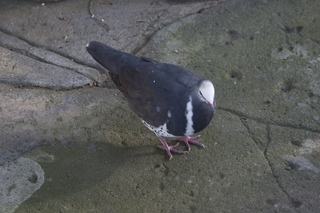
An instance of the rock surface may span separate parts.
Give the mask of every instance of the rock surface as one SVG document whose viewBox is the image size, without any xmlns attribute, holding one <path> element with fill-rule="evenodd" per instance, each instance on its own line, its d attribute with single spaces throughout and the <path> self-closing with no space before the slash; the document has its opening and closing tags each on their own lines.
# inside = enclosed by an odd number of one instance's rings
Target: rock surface
<svg viewBox="0 0 320 213">
<path fill-rule="evenodd" d="M 24 157 L 20 157 L 20 158 L 5 165 L 0 168 L 0 182 L 1 180 L 0 189 L 0 211 L 6 213 L 13 212 L 17 207 L 31 196 L 35 191 L 39 189 L 44 182 L 44 172 L 39 164 L 33 160 Z"/>
<path fill-rule="evenodd" d="M 46 174 L 41 188 L 17 208 L 15 212 L 211 212 L 319 212 L 320 184 L 320 44 L 320 27 L 319 1 L 260 0 L 198 1 L 119 1 L 73 0 L 41 3 L 34 1 L 0 1 L 0 114 L 0 162 L 2 169 L 18 160 L 21 154 L 39 163 Z M 206 145 L 205 149 L 194 147 L 188 155 L 175 155 L 170 162 L 164 152 L 156 148 L 157 139 L 128 108 L 124 98 L 115 88 L 104 70 L 85 52 L 85 44 L 92 40 L 97 40 L 119 49 L 158 60 L 183 66 L 212 81 L 216 88 L 218 110 L 211 123 L 202 133 L 201 141 Z M 17 193 L 16 188 L 11 188 L 12 193 Z"/>
</svg>

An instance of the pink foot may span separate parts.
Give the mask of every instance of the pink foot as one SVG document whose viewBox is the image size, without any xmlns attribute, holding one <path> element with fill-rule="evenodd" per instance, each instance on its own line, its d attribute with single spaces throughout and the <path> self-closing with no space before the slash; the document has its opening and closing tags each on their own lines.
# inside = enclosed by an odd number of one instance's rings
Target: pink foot
<svg viewBox="0 0 320 213">
<path fill-rule="evenodd" d="M 166 150 L 166 151 L 169 156 L 169 160 L 173 159 L 172 158 L 172 153 L 185 154 L 189 152 L 185 151 L 182 151 L 174 149 L 175 148 L 179 145 L 179 143 L 175 144 L 176 145 L 170 146 L 168 145 L 164 138 L 159 136 L 158 139 L 161 141 L 162 145 L 157 146 L 162 149 Z"/>
<path fill-rule="evenodd" d="M 186 136 L 185 136 L 175 139 L 177 140 L 184 141 L 185 144 L 189 152 L 191 150 L 190 146 L 190 142 L 192 144 L 194 144 L 201 147 L 205 147 L 204 144 L 203 144 L 199 142 L 194 140 L 195 139 L 199 138 L 201 136 L 199 135 L 197 136 L 192 137 Z"/>
</svg>

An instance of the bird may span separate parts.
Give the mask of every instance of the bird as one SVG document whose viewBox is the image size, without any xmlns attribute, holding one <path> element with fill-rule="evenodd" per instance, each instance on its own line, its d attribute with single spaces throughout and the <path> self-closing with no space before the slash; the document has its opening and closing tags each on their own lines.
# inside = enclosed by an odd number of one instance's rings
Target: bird
<svg viewBox="0 0 320 213">
<path fill-rule="evenodd" d="M 122 52 L 100 42 L 92 41 L 86 45 L 87 52 L 100 64 L 107 69 L 111 79 L 120 92 L 124 95 L 131 110 L 139 116 L 145 126 L 156 134 L 161 143 L 158 147 L 165 150 L 171 161 L 172 153 L 185 154 L 191 150 L 190 143 L 204 148 L 205 145 L 195 140 L 201 136 L 191 136 L 199 132 L 208 126 L 216 110 L 215 93 L 215 89 L 213 84 L 210 80 L 201 78 L 193 72 L 182 67 L 172 64 L 159 62 L 150 58 L 137 56 L 130 53 Z M 178 137 L 177 140 L 185 143 L 188 151 L 184 151 L 175 149 L 179 144 L 179 142 L 171 146 L 166 142 L 165 137 Z"/>
</svg>

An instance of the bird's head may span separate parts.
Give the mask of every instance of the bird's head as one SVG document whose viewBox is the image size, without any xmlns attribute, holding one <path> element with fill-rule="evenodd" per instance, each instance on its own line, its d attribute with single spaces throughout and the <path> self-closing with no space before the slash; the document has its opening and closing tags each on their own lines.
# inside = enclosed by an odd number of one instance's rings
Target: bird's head
<svg viewBox="0 0 320 213">
<path fill-rule="evenodd" d="M 211 106 L 214 111 L 215 109 L 215 90 L 213 85 L 211 81 L 209 80 L 204 79 L 200 81 L 199 80 L 198 86 L 199 90 L 199 94 L 200 98 L 201 99 L 206 102 Z"/>
</svg>

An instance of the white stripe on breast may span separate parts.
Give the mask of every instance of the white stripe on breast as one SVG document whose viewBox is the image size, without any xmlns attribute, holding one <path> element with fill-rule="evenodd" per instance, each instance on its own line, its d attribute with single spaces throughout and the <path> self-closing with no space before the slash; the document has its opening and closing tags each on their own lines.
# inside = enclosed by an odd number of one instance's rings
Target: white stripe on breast
<svg viewBox="0 0 320 213">
<path fill-rule="evenodd" d="M 185 135 L 192 135 L 194 132 L 193 125 L 193 121 L 192 119 L 193 115 L 192 98 L 193 97 L 189 96 L 189 101 L 186 106 L 186 111 L 185 113 L 187 122 L 186 125 L 186 130 Z"/>
</svg>

